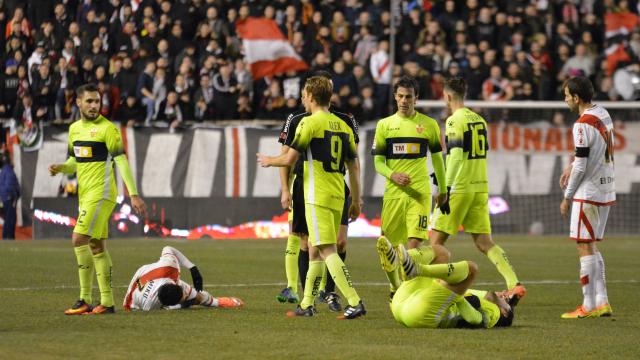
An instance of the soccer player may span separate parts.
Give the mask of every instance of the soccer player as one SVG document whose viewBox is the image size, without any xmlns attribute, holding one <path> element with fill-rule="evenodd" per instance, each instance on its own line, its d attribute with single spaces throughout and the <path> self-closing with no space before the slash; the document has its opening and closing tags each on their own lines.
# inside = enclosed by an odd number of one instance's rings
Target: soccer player
<svg viewBox="0 0 640 360">
<path fill-rule="evenodd" d="M 141 266 L 134 275 L 128 287 L 123 304 L 124 310 L 138 310 L 147 311 L 159 309 L 177 309 L 186 308 L 195 304 L 210 307 L 235 308 L 243 306 L 242 300 L 234 297 L 225 297 L 215 298 L 207 292 L 202 290 L 203 286 L 203 280 L 198 268 L 189 259 L 176 249 L 166 245 L 162 250 L 161 257 L 157 262 Z M 180 279 L 180 267 L 189 268 L 193 282 L 193 287 Z"/>
<path fill-rule="evenodd" d="M 72 236 L 72 241 L 77 260 L 80 286 L 80 296 L 78 302 L 64 312 L 68 315 L 74 315 L 87 313 L 96 314 L 109 314 L 115 311 L 111 282 L 112 262 L 106 247 L 109 219 L 116 203 L 117 191 L 113 169 L 115 163 L 131 197 L 131 205 L 137 213 L 146 218 L 147 212 L 145 203 L 139 196 L 125 153 L 119 129 L 107 119 L 100 114 L 101 96 L 94 84 L 87 84 L 76 88 L 77 102 L 82 117 L 70 126 L 68 142 L 68 160 L 63 164 L 54 164 L 49 166 L 49 172 L 53 176 L 61 172 L 67 174 L 77 173 L 79 192 L 79 214 Z M 96 274 L 101 295 L 100 304 L 92 308 L 92 291 L 94 268 Z"/>
<path fill-rule="evenodd" d="M 492 240 L 488 204 L 487 152 L 489 150 L 486 120 L 463 105 L 467 87 L 465 80 L 457 77 L 446 80 L 444 90 L 444 97 L 451 114 L 446 123 L 446 141 L 448 152 L 446 160 L 446 182 L 449 195 L 445 208 L 451 209 L 448 214 L 437 208 L 434 213 L 434 223 L 430 244 L 443 246 L 449 236 L 456 234 L 461 224 L 466 232 L 470 233 L 477 248 L 489 258 L 506 281 L 507 287 L 516 302 L 525 295 L 526 289 L 519 281 L 515 272 L 510 263 L 504 250 Z"/>
<path fill-rule="evenodd" d="M 583 302 L 575 311 L 564 313 L 561 317 L 566 319 L 587 318 L 612 315 L 612 309 L 608 301 L 605 278 L 605 267 L 603 257 L 596 245 L 596 241 L 602 241 L 610 207 L 616 201 L 614 163 L 614 133 L 612 120 L 608 112 L 602 106 L 591 103 L 594 92 L 591 82 L 586 77 L 575 77 L 566 81 L 563 86 L 565 101 L 571 111 L 580 115 L 573 127 L 573 139 L 575 146 L 575 158 L 573 164 L 563 175 L 560 182 L 564 192 L 564 198 L 559 206 L 562 217 L 567 217 L 571 203 L 570 238 L 576 241 L 580 262 L 580 279 L 582 286 Z"/>
<path fill-rule="evenodd" d="M 339 118 L 328 111 L 332 91 L 330 80 L 320 76 L 315 76 L 308 79 L 302 92 L 304 108 L 312 115 L 303 118 L 298 126 L 291 146 L 292 150 L 273 158 L 257 153 L 258 161 L 262 167 L 277 166 L 293 166 L 303 152 L 306 156 L 303 172 L 306 223 L 309 229 L 309 269 L 307 273 L 303 299 L 294 312 L 289 313 L 296 316 L 311 316 L 315 314 L 314 300 L 317 295 L 325 264 L 339 289 L 346 298 L 349 304 L 340 319 L 354 319 L 366 314 L 365 307 L 352 285 L 348 269 L 337 253 L 336 239 L 340 224 L 345 198 L 344 182 L 345 164 L 349 171 L 349 182 L 353 201 L 349 208 L 349 219 L 357 219 L 361 209 L 360 194 L 359 171 L 356 160 L 356 149 L 353 131 Z"/>
<path fill-rule="evenodd" d="M 304 154 L 301 154 L 300 158 L 292 168 L 288 167 L 280 167 L 281 193 L 281 204 L 284 209 L 289 211 L 289 218 L 290 234 L 287 240 L 287 245 L 285 253 L 285 270 L 287 278 L 287 286 L 276 297 L 278 301 L 285 302 L 298 303 L 297 287 L 299 274 L 304 288 L 304 283 L 309 265 L 309 251 L 307 246 L 308 232 L 305 216 L 305 206 L 303 188 L 303 172 Z M 299 123 L 304 117 L 312 115 L 305 110 L 297 113 L 291 113 L 284 124 L 278 140 L 282 145 L 282 153 L 288 152 L 292 143 Z M 350 204 L 349 189 L 345 182 L 345 199 L 340 226 L 337 238 L 337 252 L 344 263 L 346 258 L 348 225 L 348 211 Z M 326 277 L 326 270 L 323 280 L 327 284 L 320 283 L 320 299 L 326 302 L 330 310 L 338 312 L 342 310 L 338 294 L 335 291 L 335 284 L 332 277 Z M 340 111 L 330 106 L 330 112 L 338 117 L 350 127 L 354 134 L 354 140 L 357 146 L 359 142 L 357 122 L 352 115 Z M 315 74 L 331 80 L 330 73 L 320 71 Z"/>
<path fill-rule="evenodd" d="M 439 328 L 488 328 L 512 325 L 514 314 L 510 305 L 500 296 L 496 293 L 469 289 L 477 272 L 477 265 L 469 261 L 450 263 L 434 264 L 423 263 L 424 258 L 418 257 L 414 261 L 402 244 L 396 248 L 387 240 L 382 243 L 380 247 L 394 255 L 393 267 L 398 268 L 404 272 L 407 279 L 401 284 L 391 302 L 391 309 L 396 321 L 408 327 Z"/>
<path fill-rule="evenodd" d="M 431 160 L 439 186 L 439 192 L 436 200 L 438 205 L 443 204 L 446 199 L 446 185 L 439 126 L 435 120 L 414 110 L 419 88 L 415 80 L 409 77 L 402 77 L 394 86 L 394 95 L 398 108 L 396 113 L 377 122 L 372 152 L 376 171 L 387 179 L 383 200 L 381 219 L 382 223 L 382 237 L 378 238 L 377 249 L 381 263 L 390 284 L 390 298 L 401 284 L 401 275 L 397 268 L 391 268 L 385 265 L 393 261 L 391 253 L 381 250 L 387 239 L 395 246 L 405 243 L 410 250 L 410 256 L 425 257 L 428 264 L 437 255 L 431 247 L 422 245 L 424 240 L 428 238 L 428 225 L 431 208 L 431 184 L 426 160 L 428 151 L 431 152 Z"/>
</svg>

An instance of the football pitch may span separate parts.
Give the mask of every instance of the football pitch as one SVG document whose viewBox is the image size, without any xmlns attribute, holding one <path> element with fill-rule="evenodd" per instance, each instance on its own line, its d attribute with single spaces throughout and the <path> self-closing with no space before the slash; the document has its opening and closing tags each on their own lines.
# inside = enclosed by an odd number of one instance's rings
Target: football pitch
<svg viewBox="0 0 640 360">
<path fill-rule="evenodd" d="M 356 289 L 364 300 L 368 314 L 362 319 L 341 322 L 324 304 L 318 304 L 318 316 L 311 318 L 288 318 L 284 315 L 294 305 L 277 303 L 274 296 L 285 286 L 284 263 L 285 240 L 198 241 L 150 239 L 108 241 L 108 247 L 114 262 L 113 282 L 117 308 L 115 316 L 65 316 L 62 312 L 78 298 L 75 258 L 70 240 L 0 241 L 0 359 L 39 359 L 144 358 L 170 359 L 201 358 L 373 359 L 454 358 L 465 359 L 496 358 L 581 358 L 639 358 L 637 342 L 640 335 L 640 313 L 634 304 L 640 294 L 640 276 L 638 272 L 639 239 L 635 237 L 609 237 L 600 246 L 606 261 L 609 298 L 614 311 L 614 317 L 577 320 L 561 320 L 560 313 L 576 308 L 581 300 L 576 246 L 564 237 L 503 236 L 495 239 L 506 251 L 529 292 L 517 308 L 513 328 L 486 330 L 443 330 L 407 329 L 395 323 L 389 309 L 386 279 L 378 263 L 374 239 L 349 239 L 347 263 Z M 215 296 L 236 296 L 245 300 L 245 308 L 232 310 L 195 307 L 187 310 L 125 313 L 121 305 L 130 278 L 140 265 L 156 261 L 164 245 L 177 247 L 198 266 L 203 275 L 206 289 Z M 475 249 L 469 237 L 462 235 L 448 242 L 454 260 L 475 260 L 481 268 L 475 289 L 503 289 L 504 282 L 488 259 Z M 184 271 L 182 279 L 191 282 L 189 271 Z M 100 298 L 96 287 L 93 301 Z"/>
</svg>

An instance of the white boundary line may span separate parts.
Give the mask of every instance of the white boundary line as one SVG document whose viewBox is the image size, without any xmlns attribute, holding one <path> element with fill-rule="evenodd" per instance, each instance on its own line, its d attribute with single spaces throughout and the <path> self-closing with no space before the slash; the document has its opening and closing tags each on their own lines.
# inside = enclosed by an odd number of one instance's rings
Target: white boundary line
<svg viewBox="0 0 640 360">
<path fill-rule="evenodd" d="M 286 282 L 277 282 L 275 283 L 236 284 L 205 284 L 204 288 L 237 288 L 260 287 L 268 287 L 285 286 Z M 59 290 L 68 289 L 77 289 L 79 285 L 58 285 L 60 286 L 42 287 L 32 287 L 10 288 L 0 288 L 0 292 L 25 291 Z M 563 285 L 578 284 L 580 281 L 568 280 L 533 280 L 531 281 L 522 281 L 526 285 Z M 354 286 L 371 287 L 388 286 L 388 282 L 364 282 L 360 283 L 355 283 Z M 640 280 L 631 279 L 629 280 L 607 280 L 607 284 L 636 284 L 640 283 Z M 473 286 L 503 286 L 505 282 L 475 282 Z M 112 288 L 125 288 L 129 285 L 117 285 Z"/>
</svg>

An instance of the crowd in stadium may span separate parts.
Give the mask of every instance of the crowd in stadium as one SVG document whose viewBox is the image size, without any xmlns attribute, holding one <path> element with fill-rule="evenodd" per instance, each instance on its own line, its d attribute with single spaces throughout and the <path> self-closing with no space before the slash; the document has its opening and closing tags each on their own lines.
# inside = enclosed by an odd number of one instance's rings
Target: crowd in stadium
<svg viewBox="0 0 640 360">
<path fill-rule="evenodd" d="M 391 14 L 389 0 L 247 0 L 243 1 L 225 0 L 5 0 L 0 2 L 0 28 L 5 29 L 0 45 L 4 50 L 1 63 L 0 118 L 14 118 L 19 121 L 66 121 L 78 118 L 74 88 L 88 82 L 97 83 L 103 95 L 102 114 L 113 120 L 135 125 L 228 119 L 281 119 L 299 106 L 300 89 L 306 73 L 287 72 L 276 76 L 253 80 L 248 63 L 243 61 L 242 41 L 236 33 L 236 23 L 247 16 L 273 18 L 296 51 L 309 66 L 309 71 L 326 70 L 332 73 L 335 92 L 333 101 L 339 107 L 353 113 L 360 122 L 370 121 L 388 114 L 389 88 L 393 78 L 406 74 L 416 77 L 421 87 L 420 99 L 441 99 L 444 78 L 462 74 L 469 85 L 468 98 L 491 100 L 561 100 L 560 86 L 569 76 L 588 75 L 596 86 L 598 100 L 618 100 L 606 59 L 609 44 L 601 14 L 612 12 L 638 14 L 636 0 L 537 0 L 495 0 L 399 1 L 395 66 L 389 66 Z M 617 68 L 635 63 L 640 57 L 640 34 L 637 27 L 628 36 L 628 60 L 617 63 Z"/>
</svg>

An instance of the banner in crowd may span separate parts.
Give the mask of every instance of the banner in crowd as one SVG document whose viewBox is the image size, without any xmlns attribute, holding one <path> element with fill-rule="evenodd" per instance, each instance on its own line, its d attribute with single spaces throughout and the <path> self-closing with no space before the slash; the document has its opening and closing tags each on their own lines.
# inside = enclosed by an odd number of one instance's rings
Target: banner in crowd
<svg viewBox="0 0 640 360">
<path fill-rule="evenodd" d="M 168 209 L 180 198 L 180 207 L 186 207 L 183 220 L 173 222 L 173 228 L 187 230 L 206 225 L 223 225 L 230 228 L 253 221 L 271 220 L 281 215 L 282 211 L 279 206 L 280 186 L 278 171 L 272 168 L 262 168 L 257 163 L 255 153 L 279 154 L 278 130 L 244 127 L 196 128 L 174 133 L 152 128 L 123 129 L 123 138 L 133 173 L 142 196 L 165 204 Z M 521 196 L 558 198 L 562 195 L 558 185 L 559 174 L 570 162 L 573 150 L 571 129 L 548 126 L 492 125 L 489 130 L 490 151 L 488 157 L 490 193 L 497 201 Z M 76 189 L 75 180 L 59 176 L 51 178 L 47 169 L 50 164 L 64 162 L 67 155 L 67 133 L 53 127 L 45 129 L 41 150 L 14 154 L 17 173 L 23 189 L 22 206 L 25 223 L 29 223 L 37 202 L 32 199 L 72 196 Z M 640 186 L 640 144 L 634 140 L 640 136 L 640 124 L 630 123 L 617 129 L 615 141 L 616 185 L 618 195 L 638 194 Z M 359 156 L 361 164 L 363 195 L 376 205 L 369 205 L 367 225 L 376 224 L 380 205 L 379 197 L 383 195 L 385 179 L 376 173 L 370 151 L 375 129 L 365 127 L 360 130 Z M 119 193 L 124 194 L 122 181 L 118 179 Z M 187 211 L 198 201 L 197 211 Z M 65 211 L 65 216 L 76 216 L 73 212 Z M 76 204 L 75 200 L 56 200 Z M 234 206 L 234 202 L 249 207 Z M 37 208 L 46 212 L 52 209 Z"/>
</svg>

